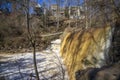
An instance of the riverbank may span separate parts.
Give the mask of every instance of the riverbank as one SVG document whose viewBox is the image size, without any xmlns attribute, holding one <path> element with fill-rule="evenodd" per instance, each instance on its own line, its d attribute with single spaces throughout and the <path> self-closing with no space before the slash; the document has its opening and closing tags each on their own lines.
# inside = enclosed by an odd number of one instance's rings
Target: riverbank
<svg viewBox="0 0 120 80">
<path fill-rule="evenodd" d="M 35 78 L 33 63 L 33 54 L 30 52 L 24 52 L 26 53 L 8 54 L 10 53 L 6 54 L 2 53 L 0 55 L 0 77 L 4 77 L 7 80 L 23 80 L 21 79 L 26 80 L 30 80 L 28 79 L 32 78 L 32 80 L 36 79 Z M 62 64 L 62 59 L 61 59 L 59 54 L 60 48 L 60 42 L 62 42 L 58 39 L 56 40 L 51 42 L 51 45 L 44 50 L 37 52 L 36 53 L 37 62 L 38 70 L 40 78 L 46 80 L 46 79 L 53 80 L 53 79 L 56 80 L 61 80 L 62 76 L 63 76 L 62 71 L 63 71 L 62 69 L 66 70 Z"/>
</svg>

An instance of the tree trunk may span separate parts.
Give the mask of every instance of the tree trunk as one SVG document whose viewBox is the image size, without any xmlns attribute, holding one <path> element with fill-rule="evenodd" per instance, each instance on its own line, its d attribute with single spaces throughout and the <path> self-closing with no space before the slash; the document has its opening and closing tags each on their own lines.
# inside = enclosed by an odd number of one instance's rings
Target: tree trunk
<svg viewBox="0 0 120 80">
<path fill-rule="evenodd" d="M 85 4 L 85 25 L 87 29 L 88 27 L 88 9 L 87 4 L 87 0 L 84 0 Z"/>
<path fill-rule="evenodd" d="M 39 77 L 38 68 L 37 68 L 36 55 L 36 44 L 35 43 L 37 42 L 34 42 L 33 47 L 33 56 L 34 68 L 36 76 L 36 80 L 40 80 Z"/>
<path fill-rule="evenodd" d="M 36 78 L 36 80 L 40 80 L 39 77 L 38 69 L 37 68 L 36 55 L 36 43 L 35 36 L 32 36 L 31 32 L 30 31 L 30 25 L 29 18 L 30 20 L 29 15 L 29 0 L 27 0 L 27 11 L 26 12 L 27 24 L 28 38 L 29 40 L 32 45 L 33 49 L 33 57 L 34 67 Z"/>
<path fill-rule="evenodd" d="M 59 27 L 59 22 L 60 10 L 60 1 L 58 0 L 57 3 L 57 30 Z"/>
</svg>

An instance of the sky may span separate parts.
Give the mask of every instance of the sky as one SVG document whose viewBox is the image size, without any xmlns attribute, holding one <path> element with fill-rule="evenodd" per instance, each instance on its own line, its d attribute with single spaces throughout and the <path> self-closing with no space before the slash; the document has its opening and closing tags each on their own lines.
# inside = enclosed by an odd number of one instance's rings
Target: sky
<svg viewBox="0 0 120 80">
<path fill-rule="evenodd" d="M 41 0 L 37 0 L 39 4 L 42 4 L 44 2 L 49 5 L 49 1 L 52 3 L 50 4 L 56 4 L 56 0 Z M 74 3 L 78 0 L 73 0 L 71 4 L 72 5 L 76 5 L 76 3 Z M 82 1 L 84 0 L 80 0 L 80 3 L 84 2 Z M 63 2 L 61 6 L 65 5 L 64 4 Z M 64 1 L 66 0 L 62 0 L 62 2 Z M 70 0 L 68 0 L 68 1 L 69 1 Z"/>
<path fill-rule="evenodd" d="M 12 4 L 10 3 L 3 3 L 0 5 L 0 9 L 4 9 L 8 8 L 9 12 L 13 11 L 12 10 Z"/>
<path fill-rule="evenodd" d="M 48 1 L 50 1 L 48 0 L 38 0 L 38 3 L 41 4 L 44 2 L 49 3 Z M 56 0 L 50 0 L 52 4 L 53 3 L 54 5 L 55 1 Z"/>
<path fill-rule="evenodd" d="M 5 3 L 0 4 L 0 9 L 4 9 L 8 8 L 9 12 L 13 11 L 12 10 L 12 4 L 11 3 L 7 3 L 3 2 Z M 48 5 L 52 4 L 56 4 L 56 0 L 50 0 L 50 2 L 49 4 L 49 0 L 35 0 L 39 3 L 38 4 L 42 5 L 43 1 L 44 2 Z M 32 7 L 30 9 L 30 13 L 33 13 L 34 11 Z M 77 3 L 73 3 L 77 0 L 75 0 L 72 2 L 72 6 L 73 5 Z M 63 3 L 60 5 L 63 6 L 65 4 Z M 81 3 L 83 0 L 80 0 Z M 62 0 L 64 1 L 66 0 Z"/>
</svg>

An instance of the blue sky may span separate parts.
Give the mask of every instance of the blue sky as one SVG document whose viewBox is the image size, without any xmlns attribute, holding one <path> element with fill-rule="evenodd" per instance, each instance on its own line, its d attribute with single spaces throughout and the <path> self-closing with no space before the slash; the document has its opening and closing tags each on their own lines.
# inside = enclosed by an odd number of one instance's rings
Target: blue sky
<svg viewBox="0 0 120 80">
<path fill-rule="evenodd" d="M 5 2 L 0 5 L 0 9 L 6 9 L 6 6 L 8 8 L 11 13 L 12 9 L 12 4 L 11 3 L 7 3 Z M 40 5 L 42 5 L 43 2 L 45 2 L 48 6 L 49 4 L 48 0 L 37 0 Z M 56 4 L 56 0 L 50 0 L 51 2 L 51 4 Z M 33 13 L 34 12 L 32 7 L 31 9 L 30 7 L 30 12 Z M 73 1 L 71 5 L 73 5 L 75 1 Z M 65 5 L 63 4 L 63 2 L 61 6 Z M 81 3 L 83 0 L 80 0 Z M 66 0 L 62 0 L 64 1 Z"/>
<path fill-rule="evenodd" d="M 48 0 L 38 0 L 38 3 L 41 4 L 44 2 L 49 5 L 49 4 Z M 50 0 L 51 2 L 51 4 L 56 4 L 56 0 Z M 74 2 L 78 0 L 73 0 L 71 4 L 72 5 L 77 4 Z M 82 1 L 84 0 L 80 0 L 80 3 L 84 2 Z M 61 0 L 64 1 L 66 0 Z M 68 1 L 69 1 L 70 0 L 68 0 Z M 61 4 L 61 6 L 62 6 L 62 5 Z"/>
<path fill-rule="evenodd" d="M 48 0 L 38 0 L 38 3 L 41 4 L 44 2 L 48 3 Z M 53 3 L 54 5 L 55 1 L 56 0 L 50 0 L 52 4 Z"/>
<path fill-rule="evenodd" d="M 4 9 L 8 8 L 10 10 L 8 11 L 12 11 L 12 4 L 10 3 L 3 3 L 0 5 L 0 9 Z"/>
</svg>

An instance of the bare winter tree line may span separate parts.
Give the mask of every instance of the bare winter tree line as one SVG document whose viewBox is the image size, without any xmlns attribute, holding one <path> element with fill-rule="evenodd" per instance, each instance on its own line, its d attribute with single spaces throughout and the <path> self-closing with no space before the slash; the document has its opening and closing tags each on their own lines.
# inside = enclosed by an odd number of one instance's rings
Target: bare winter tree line
<svg viewBox="0 0 120 80">
<path fill-rule="evenodd" d="M 84 28 L 95 27 L 95 26 L 98 27 L 105 24 L 109 23 L 111 24 L 118 20 L 119 18 L 120 20 L 120 1 L 118 0 L 82 0 L 84 1 L 78 0 L 55 0 L 53 1 L 60 7 L 57 7 L 57 16 L 56 18 L 57 26 L 55 27 L 60 28 L 60 15 L 59 17 L 61 5 L 64 6 L 66 14 L 65 15 L 66 19 L 67 17 L 69 21 L 70 19 L 71 10 L 70 12 L 70 10 L 72 5 L 73 5 L 77 6 L 78 10 L 78 12 L 79 10 L 81 15 L 82 12 L 80 8 L 81 5 L 84 11 L 83 13 L 84 13 L 85 18 L 81 20 L 82 19 L 77 19 L 76 24 L 77 27 L 81 27 L 80 26 Z M 36 35 L 35 28 L 33 28 L 31 27 L 30 18 L 30 12 L 29 7 L 31 6 L 35 6 L 33 5 L 37 4 L 37 0 L 36 0 L 7 0 L 13 3 L 13 9 L 14 11 L 18 10 L 16 9 L 17 7 L 16 6 L 20 5 L 21 7 L 19 11 L 19 12 L 24 13 L 25 13 L 26 25 L 28 39 L 31 44 L 31 45 L 33 49 L 33 59 L 36 78 L 36 80 L 40 80 L 40 79 L 37 67 L 36 56 L 36 37 L 37 37 Z M 50 5 L 52 5 L 52 1 L 54 0 L 45 0 L 44 1 L 43 7 L 45 8 L 49 7 L 50 10 Z M 48 26 L 47 25 L 47 18 L 50 16 L 46 14 L 41 16 L 43 16 L 44 27 Z M 63 67 L 61 67 L 63 72 L 63 74 L 64 76 L 64 72 Z M 50 35 L 49 33 L 48 35 L 49 37 L 54 35 L 54 34 Z M 71 23 L 69 22 L 69 26 L 71 26 Z M 62 80 L 65 80 L 63 76 Z M 84 23 L 79 23 L 82 21 Z M 62 34 L 62 32 L 59 33 Z M 60 34 L 58 33 L 59 34 L 55 34 L 56 35 Z"/>
<path fill-rule="evenodd" d="M 116 4 L 116 1 L 112 0 L 109 1 L 105 0 L 96 0 L 98 1 L 94 0 L 96 1 L 88 0 L 84 0 L 82 4 L 81 4 L 79 0 L 74 1 L 70 0 L 65 0 L 65 6 L 64 4 L 65 8 L 67 6 L 69 10 L 73 2 L 76 2 L 75 6 L 76 5 L 77 5 L 79 9 L 79 6 L 83 6 L 84 10 L 85 19 L 84 20 L 84 27 L 87 28 L 100 25 L 101 23 L 104 24 L 109 23 L 107 22 L 111 23 L 113 22 L 120 17 L 119 5 Z M 25 0 L 27 1 L 26 15 L 27 23 L 28 37 L 30 41 L 31 45 L 32 43 L 33 50 L 34 66 L 36 76 L 36 80 L 40 80 L 39 75 L 37 68 L 36 57 L 36 39 L 35 32 L 31 32 L 30 30 L 29 15 L 29 0 Z M 60 16 L 59 18 L 60 6 L 62 1 L 60 0 L 55 0 L 58 7 L 57 8 L 57 16 L 56 21 L 57 19 L 57 28 L 59 28 L 59 20 Z M 68 9 L 67 15 L 70 16 L 70 12 Z M 45 20 L 47 16 L 45 14 Z M 49 4 L 50 3 L 52 2 L 49 0 Z M 77 23 L 76 21 L 76 25 L 78 25 Z M 45 22 L 47 22 L 46 19 Z M 63 79 L 64 80 L 64 76 Z M 70 20 L 70 17 L 69 18 Z M 78 20 L 79 22 L 79 19 Z M 69 24 L 70 26 L 70 23 Z"/>
</svg>

